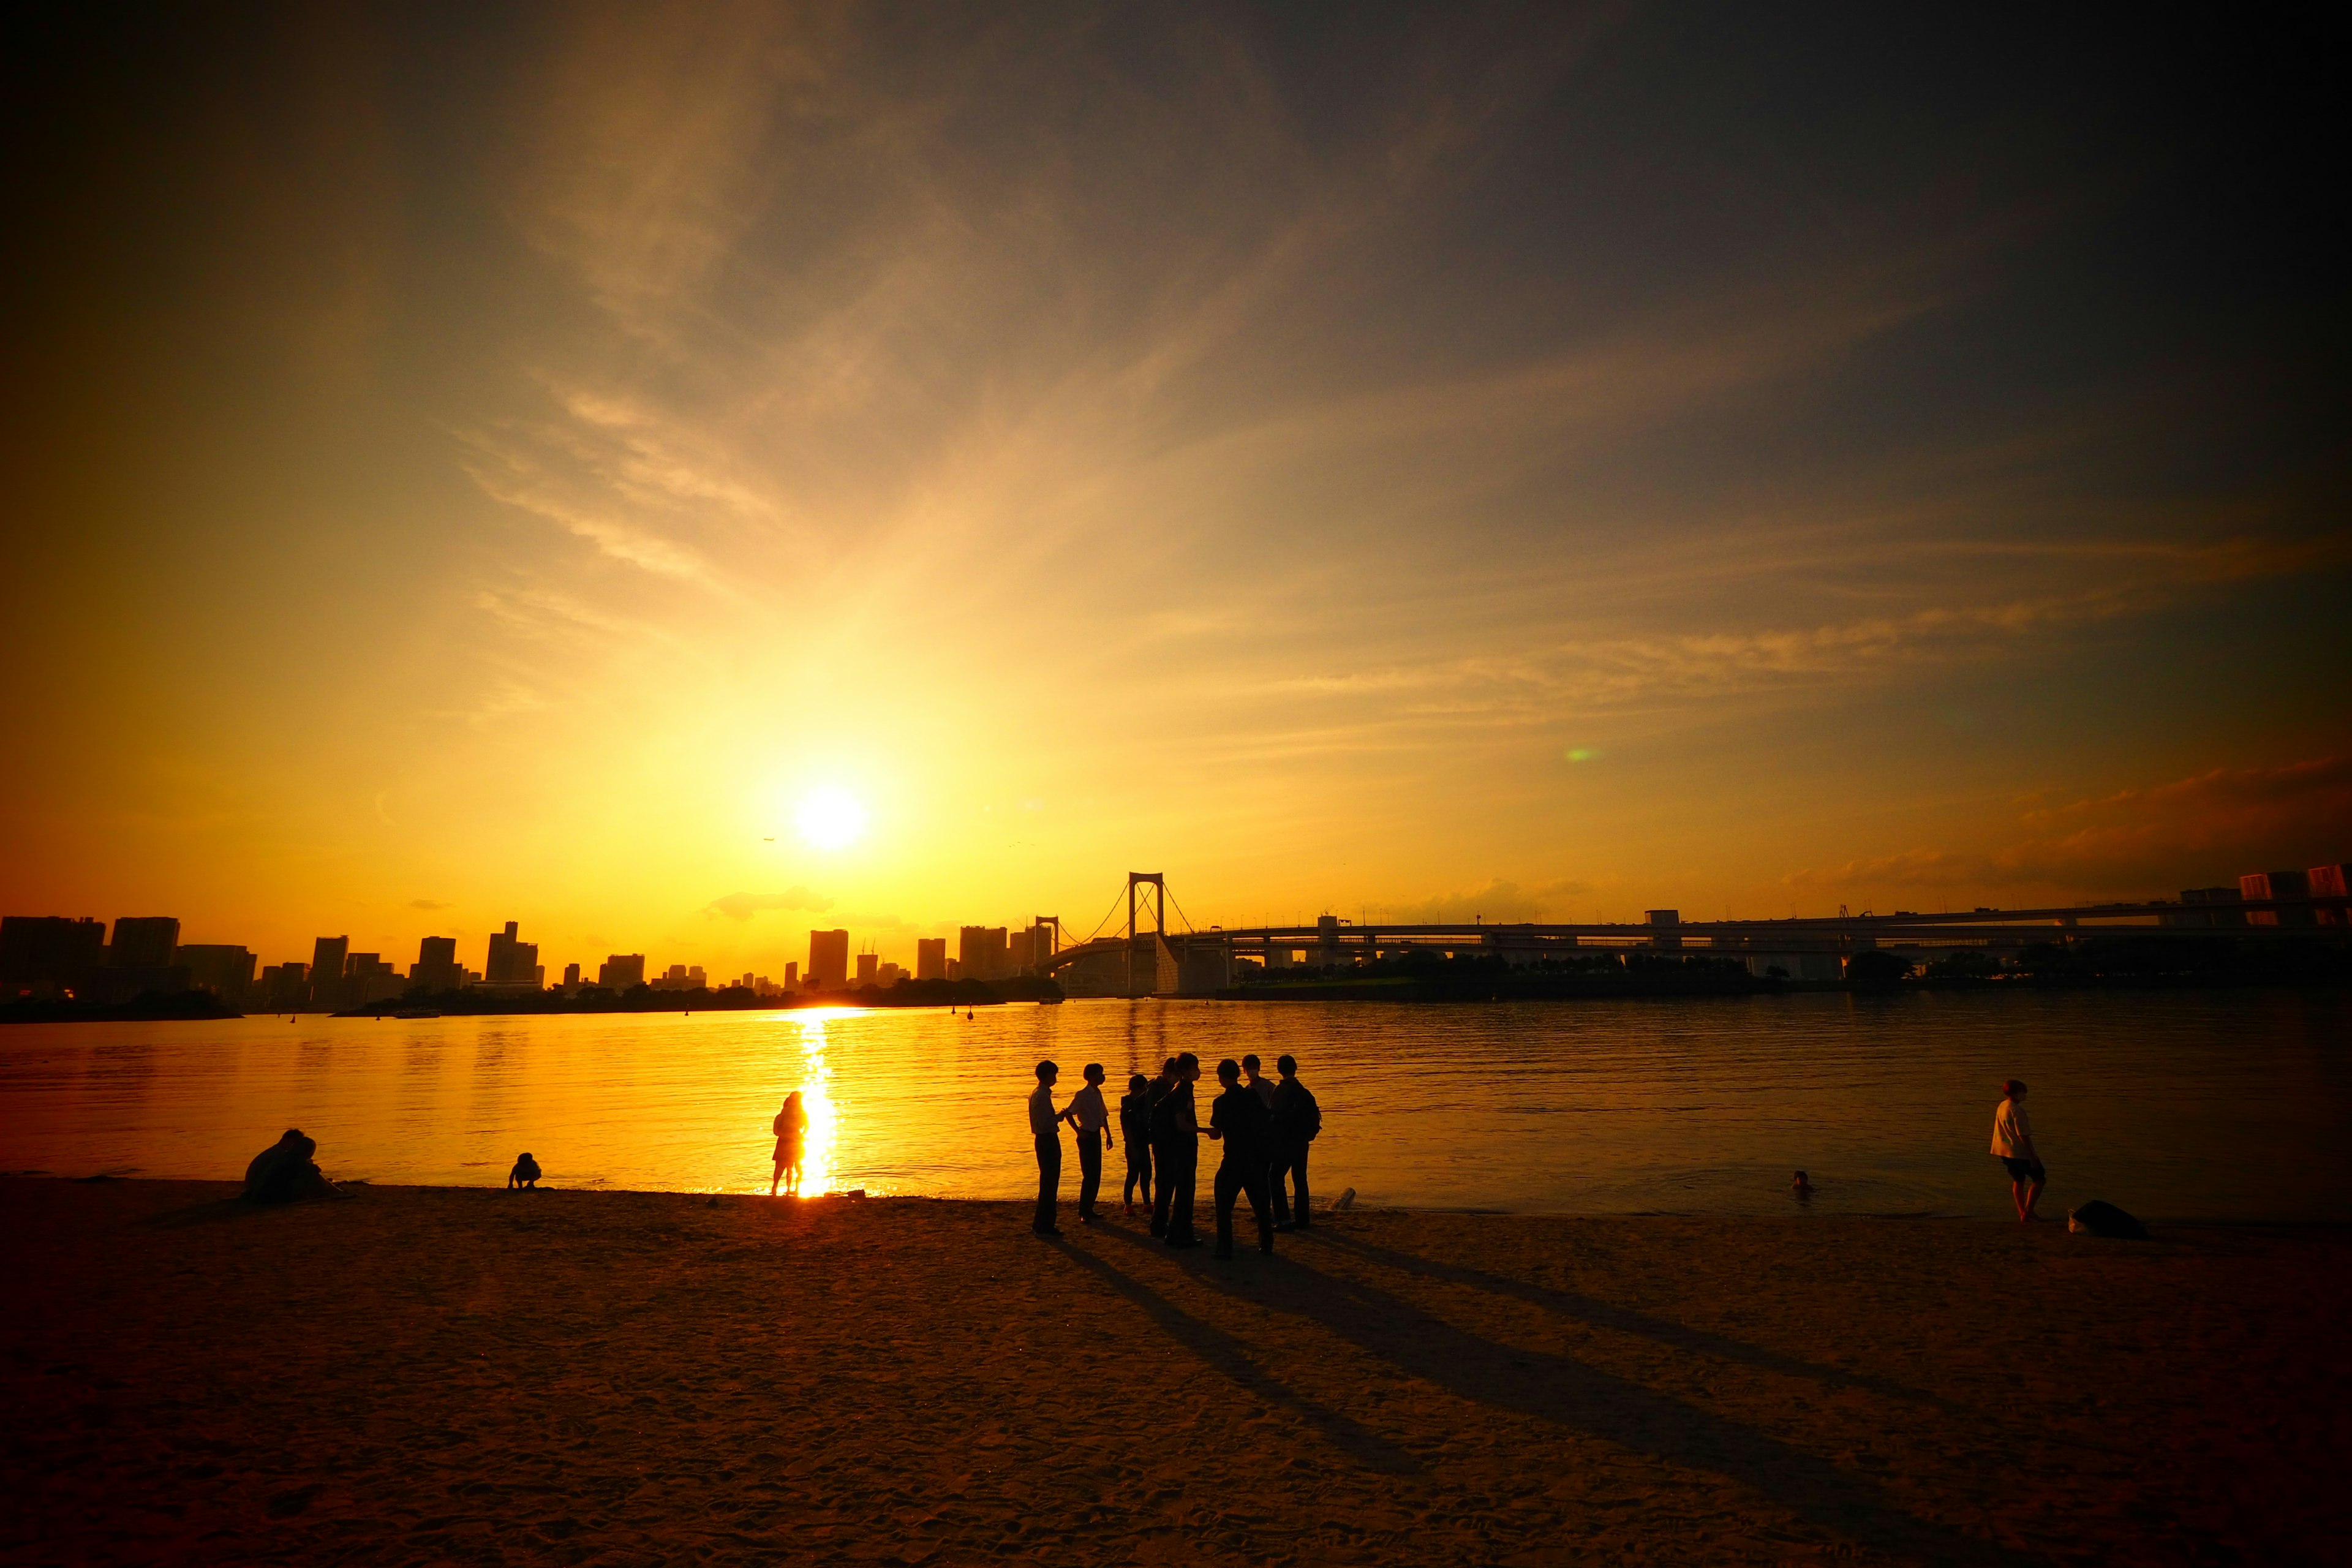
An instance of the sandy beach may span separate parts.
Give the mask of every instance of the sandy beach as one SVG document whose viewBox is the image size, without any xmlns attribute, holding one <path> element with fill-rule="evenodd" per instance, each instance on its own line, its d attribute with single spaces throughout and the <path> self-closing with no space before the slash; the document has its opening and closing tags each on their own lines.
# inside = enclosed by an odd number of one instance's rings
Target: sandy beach
<svg viewBox="0 0 2352 1568">
<path fill-rule="evenodd" d="M 0 1336 L 7 1408 L 5 1552 L 12 1561 L 645 1563 L 684 1561 L 1426 1563 L 1871 1562 L 2219 1563 L 2337 1560 L 2352 1518 L 2339 1482 L 2352 1409 L 2343 1344 L 2352 1238 L 2341 1231 L 2166 1227 L 2145 1245 L 1979 1222 L 1345 1214 L 1268 1259 L 1169 1253 L 1124 1219 L 1039 1242 L 1014 1205 L 365 1187 L 354 1202 L 256 1211 L 215 1184 L 0 1180 L 11 1301 Z"/>
</svg>

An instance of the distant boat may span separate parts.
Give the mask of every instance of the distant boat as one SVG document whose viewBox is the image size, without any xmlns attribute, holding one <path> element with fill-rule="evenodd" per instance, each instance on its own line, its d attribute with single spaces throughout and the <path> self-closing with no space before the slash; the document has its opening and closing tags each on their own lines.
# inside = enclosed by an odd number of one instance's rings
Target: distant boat
<svg viewBox="0 0 2352 1568">
<path fill-rule="evenodd" d="M 394 1011 L 392 1016 L 396 1019 L 431 1019 L 442 1016 L 440 1011 L 422 1008 L 406 1008 Z"/>
</svg>

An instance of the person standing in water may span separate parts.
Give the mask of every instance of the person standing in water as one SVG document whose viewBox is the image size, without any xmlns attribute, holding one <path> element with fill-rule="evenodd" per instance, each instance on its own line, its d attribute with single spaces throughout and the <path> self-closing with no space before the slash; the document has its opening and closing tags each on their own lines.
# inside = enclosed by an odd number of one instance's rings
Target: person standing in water
<svg viewBox="0 0 2352 1568">
<path fill-rule="evenodd" d="M 1198 1157 L 1198 1128 L 1192 1086 L 1200 1075 L 1198 1057 L 1188 1051 L 1173 1059 L 1174 1083 L 1155 1107 L 1153 1121 L 1156 1180 L 1153 1234 L 1162 1237 L 1171 1247 L 1187 1248 L 1199 1246 L 1193 1214 Z"/>
<path fill-rule="evenodd" d="M 808 1121 L 800 1089 L 790 1092 L 771 1125 L 777 1139 L 774 1152 L 774 1173 L 772 1178 L 771 1196 L 776 1195 L 779 1184 L 784 1184 L 786 1195 L 798 1196 L 803 1175 L 803 1150 Z"/>
<path fill-rule="evenodd" d="M 2001 1161 L 2011 1181 L 2013 1199 L 2021 1223 L 2036 1219 L 2034 1210 L 2046 1182 L 2047 1172 L 2036 1152 L 2024 1104 L 2027 1084 L 2013 1079 L 2003 1081 L 2003 1098 L 1996 1108 L 1990 1152 Z"/>
<path fill-rule="evenodd" d="M 1147 1210 L 1153 1202 L 1150 1120 L 1150 1081 L 1139 1073 L 1130 1075 L 1128 1092 L 1119 1103 L 1119 1124 L 1126 1149 L 1126 1168 L 1123 1193 L 1124 1212 L 1133 1215 L 1139 1183 Z"/>
<path fill-rule="evenodd" d="M 1034 1070 L 1038 1085 L 1028 1099 L 1029 1121 L 1039 1170 L 1039 1186 L 1032 1230 L 1040 1237 L 1058 1237 L 1063 1235 L 1057 1224 L 1058 1185 L 1063 1156 L 1057 1131 L 1064 1115 L 1054 1109 L 1053 1089 L 1058 1076 L 1058 1065 L 1049 1059 L 1038 1062 Z"/>
<path fill-rule="evenodd" d="M 1237 1196 L 1246 1194 L 1258 1231 L 1260 1251 L 1271 1255 L 1274 1250 L 1274 1221 L 1268 1192 L 1270 1117 L 1262 1097 L 1241 1082 L 1241 1067 L 1228 1058 L 1218 1064 L 1217 1074 L 1223 1089 L 1212 1106 L 1212 1125 L 1206 1136 L 1223 1143 L 1223 1156 L 1213 1184 L 1217 1220 L 1216 1258 L 1234 1258 L 1234 1215 Z"/>
<path fill-rule="evenodd" d="M 1100 1089 L 1107 1074 L 1100 1063 L 1087 1063 L 1082 1071 L 1086 1085 L 1074 1097 L 1063 1115 L 1076 1130 L 1081 1167 L 1079 1215 L 1082 1223 L 1092 1225 L 1099 1220 L 1095 1207 L 1101 1182 L 1104 1142 L 1108 1133 L 1109 1114 Z"/>
</svg>

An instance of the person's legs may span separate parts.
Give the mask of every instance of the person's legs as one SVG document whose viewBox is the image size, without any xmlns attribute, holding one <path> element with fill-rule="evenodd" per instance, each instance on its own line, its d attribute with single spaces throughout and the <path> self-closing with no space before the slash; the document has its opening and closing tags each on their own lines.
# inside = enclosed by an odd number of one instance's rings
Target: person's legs
<svg viewBox="0 0 2352 1568">
<path fill-rule="evenodd" d="M 1302 1142 L 1286 1153 L 1287 1174 L 1295 1183 L 1294 1215 L 1293 1224 L 1295 1229 L 1303 1230 L 1310 1228 L 1310 1198 L 1308 1180 L 1308 1145 Z"/>
<path fill-rule="evenodd" d="M 772 1177 L 771 1196 L 776 1195 L 784 1174 L 785 1163 L 779 1156 L 774 1163 L 774 1170 Z"/>
<path fill-rule="evenodd" d="M 1271 1255 L 1274 1250 L 1274 1223 L 1268 1172 L 1257 1171 L 1251 1173 L 1255 1180 L 1245 1188 L 1258 1232 L 1260 1251 Z"/>
<path fill-rule="evenodd" d="M 1048 1234 L 1057 1229 L 1058 1184 L 1061 1164 L 1061 1150 L 1057 1134 L 1039 1134 L 1034 1141 L 1039 1169 L 1039 1189 L 1033 1226 L 1039 1234 Z"/>
<path fill-rule="evenodd" d="M 1154 1163 L 1155 1174 L 1152 1195 L 1152 1219 L 1150 1232 L 1153 1236 L 1164 1237 L 1168 1233 L 1172 1196 L 1170 1182 L 1174 1156 L 1172 1147 L 1163 1145 L 1156 1151 L 1158 1157 Z"/>
<path fill-rule="evenodd" d="M 1123 1203 L 1127 1213 L 1133 1214 L 1136 1193 L 1139 1183 L 1145 1205 L 1150 1209 L 1152 1199 L 1150 1180 L 1151 1165 L 1149 1146 L 1136 1142 L 1130 1138 L 1127 1147 L 1127 1170 L 1123 1191 Z"/>
<path fill-rule="evenodd" d="M 1266 1170 L 1266 1184 L 1273 1206 L 1275 1223 L 1286 1227 L 1290 1223 L 1291 1217 L 1286 1194 L 1287 1162 L 1286 1153 L 1278 1150 L 1269 1155 Z"/>
<path fill-rule="evenodd" d="M 2035 1209 L 2046 1182 L 2046 1171 L 2037 1162 L 2032 1170 L 2021 1201 L 2021 1219 L 2030 1221 L 2036 1217 Z"/>
<path fill-rule="evenodd" d="M 1081 1218 L 1087 1221 L 1096 1218 L 1096 1203 L 1102 1178 L 1102 1153 L 1101 1136 L 1098 1132 L 1081 1131 L 1077 1140 L 1082 1173 L 1078 1205 Z"/>
<path fill-rule="evenodd" d="M 1213 1181 L 1213 1200 L 1216 1215 L 1216 1244 L 1214 1257 L 1227 1259 L 1233 1256 L 1233 1219 L 1236 1195 L 1243 1184 L 1243 1174 L 1230 1163 L 1222 1163 Z"/>
<path fill-rule="evenodd" d="M 1191 1246 L 1198 1244 L 1194 1220 L 1197 1177 L 1197 1152 L 1187 1158 L 1185 1151 L 1178 1150 L 1176 1166 L 1170 1183 L 1171 1189 L 1167 1239 L 1172 1245 Z"/>
</svg>

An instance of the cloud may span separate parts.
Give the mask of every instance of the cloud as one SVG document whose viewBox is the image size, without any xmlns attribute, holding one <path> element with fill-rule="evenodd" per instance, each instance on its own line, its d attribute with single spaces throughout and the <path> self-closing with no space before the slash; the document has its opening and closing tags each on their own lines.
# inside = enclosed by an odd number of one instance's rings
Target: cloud
<svg viewBox="0 0 2352 1568">
<path fill-rule="evenodd" d="M 1491 924 L 1544 921 L 1552 913 L 1562 910 L 1570 900 L 1592 891 L 1589 883 L 1571 879 L 1551 880 L 1523 889 L 1517 881 L 1496 879 L 1475 890 L 1437 895 L 1417 903 L 1379 906 L 1366 916 L 1376 927 L 1381 921 L 1420 923 L 1469 923 L 1475 920 Z"/>
<path fill-rule="evenodd" d="M 748 920 L 756 913 L 767 910 L 804 910 L 819 912 L 830 910 L 835 902 L 832 899 L 814 893 L 803 886 L 797 885 L 782 892 L 761 894 L 737 892 L 714 900 L 705 908 L 705 914 L 722 915 L 740 921 Z"/>
<path fill-rule="evenodd" d="M 1782 879 L 1790 888 L 1896 894 L 1905 889 L 2084 889 L 2119 898 L 2168 896 L 2184 885 L 2233 884 L 2240 873 L 2341 858 L 2352 846 L 2352 759 L 2329 756 L 2275 765 L 2217 768 L 2174 781 L 2048 805 L 2028 801 L 2015 826 L 2023 832 L 1992 849 L 1974 852 L 1926 848 L 1853 860 L 1834 868 L 1801 870 Z"/>
<path fill-rule="evenodd" d="M 415 910 L 428 911 L 440 910 L 455 907 L 449 903 L 425 899 L 417 899 L 410 901 L 408 907 Z"/>
</svg>

